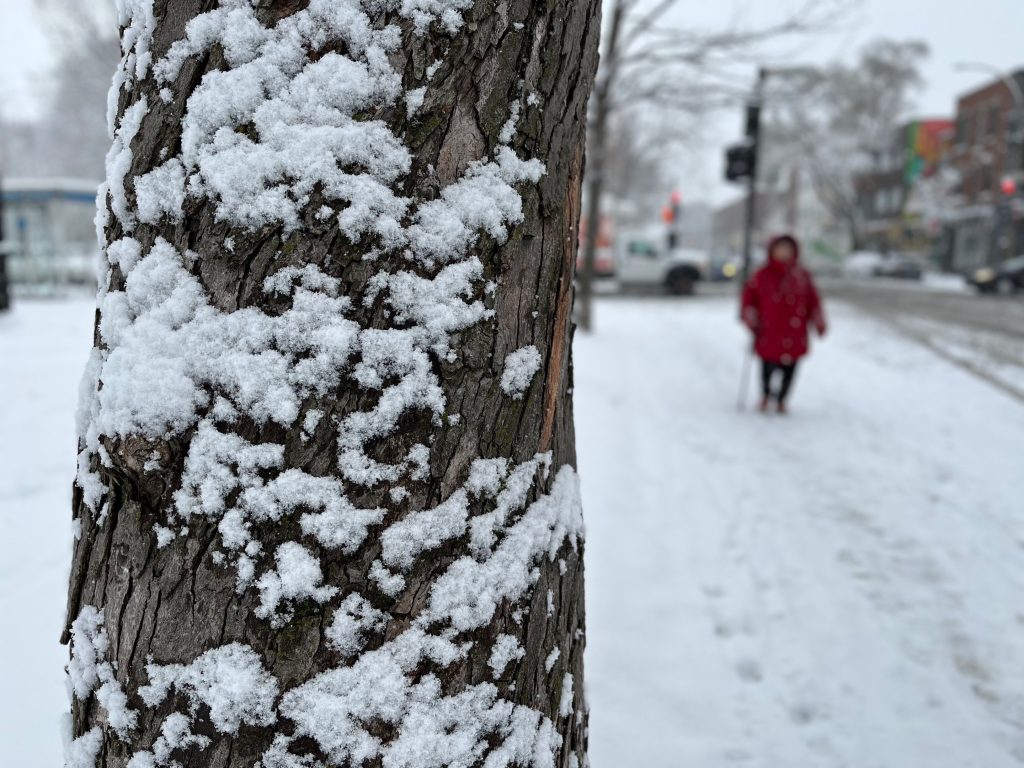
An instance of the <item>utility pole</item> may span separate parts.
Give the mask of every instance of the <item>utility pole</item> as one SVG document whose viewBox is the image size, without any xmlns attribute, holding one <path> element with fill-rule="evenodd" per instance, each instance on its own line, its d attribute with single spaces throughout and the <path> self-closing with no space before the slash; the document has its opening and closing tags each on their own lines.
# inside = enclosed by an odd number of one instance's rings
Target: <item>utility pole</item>
<svg viewBox="0 0 1024 768">
<path fill-rule="evenodd" d="M 10 306 L 10 299 L 7 270 L 7 253 L 5 237 L 4 217 L 3 177 L 4 167 L 1 156 L 0 158 L 0 312 L 8 310 Z"/>
<path fill-rule="evenodd" d="M 768 72 L 761 67 L 753 95 L 746 108 L 745 139 L 743 143 L 731 146 L 726 151 L 726 169 L 725 176 L 728 181 L 736 181 L 747 180 L 747 196 L 745 210 L 743 260 L 740 283 L 741 289 L 749 278 L 752 265 L 753 242 L 757 211 L 757 170 L 760 147 L 760 133 L 761 111 L 764 93 L 764 87 Z"/>
<path fill-rule="evenodd" d="M 760 68 L 752 100 L 747 106 L 746 119 L 746 136 L 750 153 L 750 170 L 747 179 L 748 184 L 745 221 L 743 263 L 740 285 L 745 285 L 751 273 L 753 242 L 757 211 L 757 181 L 758 159 L 760 148 L 760 121 L 765 82 L 767 75 L 766 69 Z"/>
</svg>

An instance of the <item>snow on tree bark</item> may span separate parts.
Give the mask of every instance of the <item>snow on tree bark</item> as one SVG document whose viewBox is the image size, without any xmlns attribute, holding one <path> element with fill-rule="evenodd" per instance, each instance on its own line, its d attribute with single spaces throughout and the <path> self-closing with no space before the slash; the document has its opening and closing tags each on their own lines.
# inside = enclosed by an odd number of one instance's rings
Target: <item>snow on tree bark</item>
<svg viewBox="0 0 1024 768">
<path fill-rule="evenodd" d="M 103 246 L 95 345 L 81 388 L 79 471 L 73 499 L 76 535 L 68 607 L 73 702 L 67 761 L 70 766 L 406 766 L 574 766 L 586 764 L 582 522 L 574 464 L 569 336 L 585 109 L 596 62 L 599 2 L 537 4 L 524 0 L 349 0 L 119 0 L 123 55 L 110 95 L 111 150 L 96 223 Z"/>
</svg>

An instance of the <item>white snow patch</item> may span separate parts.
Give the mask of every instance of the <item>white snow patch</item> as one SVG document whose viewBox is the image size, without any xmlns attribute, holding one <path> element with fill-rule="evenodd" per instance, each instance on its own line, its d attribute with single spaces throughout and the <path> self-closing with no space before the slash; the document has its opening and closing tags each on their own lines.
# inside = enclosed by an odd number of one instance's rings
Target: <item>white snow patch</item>
<svg viewBox="0 0 1024 768">
<path fill-rule="evenodd" d="M 446 32 L 453 34 L 459 31 L 463 24 L 461 12 L 472 7 L 474 0 L 401 0 L 400 13 L 405 17 L 414 21 L 418 33 L 422 34 L 426 32 L 432 22 L 436 20 L 440 23 Z"/>
<path fill-rule="evenodd" d="M 566 673 L 563 678 L 559 708 L 559 717 L 567 717 L 573 712 L 573 686 L 574 682 L 572 674 Z"/>
<path fill-rule="evenodd" d="M 192 724 L 188 716 L 178 712 L 174 712 L 167 716 L 161 726 L 161 733 L 154 743 L 151 751 L 147 750 L 136 752 L 125 768 L 158 768 L 171 765 L 171 755 L 174 750 L 194 747 L 201 750 L 207 748 L 210 743 L 210 738 L 192 733 Z M 173 766 L 180 765 L 173 762 Z"/>
<path fill-rule="evenodd" d="M 182 207 L 185 201 L 185 188 L 186 176 L 184 166 L 176 157 L 142 176 L 136 177 L 134 183 L 136 195 L 138 220 L 143 223 L 156 224 L 164 214 L 172 220 L 180 220 L 183 215 Z"/>
<path fill-rule="evenodd" d="M 255 583 L 260 593 L 260 605 L 255 611 L 256 615 L 265 618 L 271 618 L 273 623 L 278 626 L 282 625 L 287 619 L 277 615 L 279 603 L 289 603 L 302 599 L 311 599 L 319 603 L 324 603 L 337 593 L 337 587 L 322 585 L 323 576 L 319 559 L 298 542 L 285 542 L 279 546 L 275 554 L 276 569 L 267 572 Z"/>
<path fill-rule="evenodd" d="M 378 559 L 371 566 L 369 574 L 371 579 L 385 595 L 393 598 L 398 596 L 405 587 L 405 578 L 400 574 L 391 573 Z"/>
<path fill-rule="evenodd" d="M 478 495 L 494 495 L 500 483 L 504 486 L 497 494 L 493 510 L 475 516 L 471 522 L 471 545 L 474 552 L 483 556 L 491 551 L 499 532 L 503 531 L 510 515 L 525 506 L 528 496 L 534 485 L 539 471 L 546 473 L 551 461 L 551 453 L 537 455 L 531 460 L 518 465 L 509 472 L 507 465 L 493 460 L 477 460 L 472 466 L 468 486 L 471 491 L 479 491 Z"/>
<path fill-rule="evenodd" d="M 499 678 L 510 663 L 525 656 L 525 650 L 517 638 L 511 635 L 503 634 L 498 637 L 493 646 L 488 665 L 491 669 L 495 679 Z"/>
<path fill-rule="evenodd" d="M 499 135 L 499 139 L 501 143 L 506 144 L 510 143 L 515 135 L 521 112 L 521 106 L 519 102 L 512 103 L 510 117 L 504 125 Z"/>
<path fill-rule="evenodd" d="M 122 29 L 121 42 L 122 56 L 107 97 L 107 118 L 109 135 L 113 140 L 115 133 L 115 125 L 118 103 L 123 90 L 130 87 L 136 80 L 140 80 L 147 76 L 152 60 L 151 47 L 152 37 L 156 24 L 153 8 L 153 0 L 116 0 L 118 26 Z"/>
<path fill-rule="evenodd" d="M 583 529 L 578 480 L 573 468 L 565 466 L 558 471 L 549 495 L 542 496 L 528 508 L 519 521 L 506 530 L 505 536 L 490 556 L 482 562 L 467 556 L 457 561 L 434 583 L 426 615 L 431 621 L 448 622 L 459 631 L 467 631 L 483 625 L 488 621 L 502 600 L 516 601 L 537 579 L 539 574 L 534 566 L 536 560 L 545 555 L 554 560 L 560 547 L 567 541 L 574 547 Z"/>
<path fill-rule="evenodd" d="M 153 529 L 157 539 L 157 545 L 159 549 L 163 549 L 173 542 L 173 541 L 176 536 L 175 530 L 156 524 Z"/>
<path fill-rule="evenodd" d="M 310 439 L 314 434 L 323 416 L 323 412 L 317 409 L 310 409 L 304 418 L 302 430 L 304 439 Z"/>
<path fill-rule="evenodd" d="M 530 345 L 510 353 L 506 358 L 500 383 L 503 391 L 517 401 L 522 399 L 537 372 L 540 368 L 542 361 L 540 353 L 535 346 Z"/>
<path fill-rule="evenodd" d="M 551 739 L 538 712 L 498 699 L 495 686 L 487 684 L 472 686 L 454 696 L 442 696 L 439 679 L 430 673 L 413 683 L 412 672 L 425 660 L 446 667 L 464 655 L 465 648 L 414 627 L 381 648 L 361 655 L 351 666 L 330 670 L 284 695 L 280 713 L 295 723 L 297 736 L 312 737 L 334 764 L 358 764 L 380 757 L 385 765 L 415 768 L 431 765 L 472 765 L 482 757 L 487 734 L 500 735 L 501 745 L 487 756 L 486 766 L 548 765 L 559 739 Z M 371 721 L 387 722 L 397 729 L 397 738 L 386 745 L 362 726 Z"/>
<path fill-rule="evenodd" d="M 155 69 L 158 80 L 167 82 L 175 78 L 185 58 L 202 54 L 216 44 L 223 46 L 229 69 L 209 72 L 190 96 L 183 124 L 182 149 L 179 161 L 189 174 L 189 194 L 217 200 L 217 217 L 251 229 L 277 221 L 294 230 L 315 186 L 329 199 L 346 203 L 338 218 L 339 226 L 354 242 L 371 233 L 390 243 L 397 236 L 398 220 L 405 215 L 407 202 L 395 196 L 389 187 L 409 169 L 410 153 L 381 120 L 358 121 L 358 112 L 394 104 L 402 94 L 401 79 L 386 58 L 400 44 L 397 27 L 373 28 L 357 0 L 314 0 L 307 8 L 285 18 L 272 29 L 263 27 L 251 6 L 221 8 L 196 17 L 187 26 L 185 39 L 177 41 Z M 332 51 L 312 60 L 309 54 L 329 41 L 344 42 L 351 58 Z M 256 139 L 235 130 L 244 125 L 252 126 Z M 361 166 L 363 174 L 341 170 Z"/>
<path fill-rule="evenodd" d="M 105 710 L 108 724 L 121 739 L 126 739 L 137 721 L 137 713 L 129 707 L 127 697 L 115 675 L 113 665 L 105 659 L 109 645 L 104 623 L 103 612 L 87 604 L 80 611 L 71 628 L 72 650 L 68 671 L 72 690 L 79 700 L 85 700 L 95 691 L 97 702 Z"/>
<path fill-rule="evenodd" d="M 241 725 L 268 726 L 275 721 L 274 704 L 278 691 L 277 681 L 264 668 L 259 656 L 249 647 L 236 642 L 207 651 L 189 664 L 161 665 L 150 663 L 146 668 L 150 681 L 149 685 L 140 687 L 138 693 L 149 707 L 159 706 L 174 688 L 189 698 L 191 707 L 189 715 L 193 719 L 200 704 L 209 707 L 211 721 L 220 733 L 235 734 Z"/>
<path fill-rule="evenodd" d="M 424 102 L 427 89 L 426 86 L 405 92 L 406 94 L 407 115 L 410 119 L 420 110 Z"/>
<path fill-rule="evenodd" d="M 120 123 L 114 135 L 113 142 L 106 159 L 106 173 L 111 210 L 125 229 L 130 231 L 136 223 L 136 217 L 129 207 L 125 186 L 125 181 L 133 162 L 133 152 L 130 145 L 141 127 L 142 122 L 148 112 L 147 98 L 143 97 L 125 110 Z"/>
<path fill-rule="evenodd" d="M 436 548 L 444 542 L 459 537 L 466 531 L 469 511 L 467 493 L 460 488 L 435 508 L 412 513 L 404 519 L 390 526 L 380 536 L 382 548 L 381 556 L 384 564 L 391 568 L 402 570 L 408 569 L 422 552 Z"/>
<path fill-rule="evenodd" d="M 101 729 L 97 726 L 72 741 L 65 747 L 64 768 L 95 768 L 97 758 L 104 742 Z"/>
<path fill-rule="evenodd" d="M 486 496 L 492 498 L 498 494 L 502 483 L 508 475 L 509 460 L 501 457 L 496 459 L 476 459 L 471 465 L 469 477 L 466 484 L 466 488 L 473 496 L 480 497 Z"/>
<path fill-rule="evenodd" d="M 339 652 L 346 655 L 354 654 L 362 648 L 363 639 L 366 634 L 383 630 L 388 620 L 388 615 L 374 608 L 370 602 L 358 594 L 352 593 L 336 609 L 331 625 L 324 631 L 332 647 Z"/>
</svg>

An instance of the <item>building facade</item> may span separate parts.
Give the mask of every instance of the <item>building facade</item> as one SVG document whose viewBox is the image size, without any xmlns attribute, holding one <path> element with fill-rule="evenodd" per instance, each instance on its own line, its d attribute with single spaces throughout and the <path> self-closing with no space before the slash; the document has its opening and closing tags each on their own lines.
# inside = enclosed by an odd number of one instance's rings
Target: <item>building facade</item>
<svg viewBox="0 0 1024 768">
<path fill-rule="evenodd" d="M 4 179 L 0 191 L 3 203 L 3 230 L 8 252 L 7 269 L 11 284 L 25 290 L 46 291 L 50 289 L 74 285 L 91 286 L 95 280 L 95 267 L 99 250 L 95 227 L 97 182 L 67 179 L 13 179 Z"/>
<path fill-rule="evenodd" d="M 949 154 L 954 132 L 954 121 L 942 118 L 912 120 L 895 130 L 890 143 L 879 151 L 872 170 L 858 175 L 854 181 L 861 224 L 861 244 L 863 248 L 884 253 L 899 251 L 930 255 L 931 248 L 941 230 L 943 213 L 933 205 L 931 192 L 939 179 L 946 179 L 942 171 Z"/>
<path fill-rule="evenodd" d="M 1022 138 L 1024 103 L 1018 103 L 1019 93 L 1024 90 L 1024 68 L 1008 75 L 1018 87 L 1014 89 L 1004 79 L 997 79 L 960 97 L 957 102 L 956 127 L 949 161 L 959 177 L 948 224 L 952 240 L 951 266 L 958 271 L 966 271 L 980 266 L 994 264 L 1024 252 L 1024 204 L 1020 191 L 1024 183 L 1024 142 Z"/>
</svg>

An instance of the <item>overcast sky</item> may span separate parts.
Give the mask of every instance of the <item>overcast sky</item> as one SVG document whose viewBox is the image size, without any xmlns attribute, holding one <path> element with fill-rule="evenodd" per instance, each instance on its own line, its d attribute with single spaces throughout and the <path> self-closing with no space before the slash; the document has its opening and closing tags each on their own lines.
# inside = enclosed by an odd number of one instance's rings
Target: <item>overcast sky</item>
<svg viewBox="0 0 1024 768">
<path fill-rule="evenodd" d="M 843 32 L 817 41 L 801 51 L 793 51 L 795 61 L 814 63 L 853 58 L 858 48 L 873 37 L 885 36 L 897 39 L 923 39 L 933 50 L 924 72 L 927 84 L 918 101 L 919 113 L 930 116 L 952 115 L 957 95 L 989 79 L 984 74 L 953 71 L 957 61 L 981 61 L 1006 69 L 1024 65 L 1024 0 L 863 0 L 862 8 Z M 43 30 L 35 0 L 0 0 L 0 108 L 6 116 L 37 112 L 46 94 L 46 75 L 54 59 L 53 43 Z M 682 0 L 677 22 L 707 28 L 719 26 L 736 17 L 763 21 L 776 19 L 803 0 Z M 719 201 L 731 195 L 728 187 L 718 181 L 720 148 L 738 137 L 740 116 L 722 118 L 710 146 L 701 149 L 701 161 L 685 163 L 685 178 L 680 178 L 680 188 L 690 200 L 708 197 Z M 105 0 L 76 0 L 87 4 Z"/>
<path fill-rule="evenodd" d="M 957 62 L 981 62 L 1006 70 L 1024 66 L 1024 0 L 863 0 L 860 8 L 842 31 L 811 42 L 804 51 L 787 48 L 795 63 L 822 63 L 837 60 L 852 61 L 863 44 L 877 37 L 923 40 L 930 46 L 931 54 L 923 69 L 925 85 L 917 96 L 917 115 L 933 117 L 953 116 L 957 96 L 990 80 L 991 76 L 977 72 L 959 72 L 954 69 Z M 680 187 L 691 199 L 708 198 L 718 202 L 740 195 L 737 189 L 720 181 L 724 146 L 740 138 L 742 115 L 724 116 L 720 122 L 722 135 L 704 150 L 704 158 L 693 165 L 687 164 L 688 177 L 680 180 Z M 731 0 L 714 4 L 705 0 L 686 0 L 687 9 L 678 18 L 703 27 L 727 22 L 741 10 L 761 23 L 782 17 L 786 8 L 802 4 L 802 0 Z"/>
</svg>

